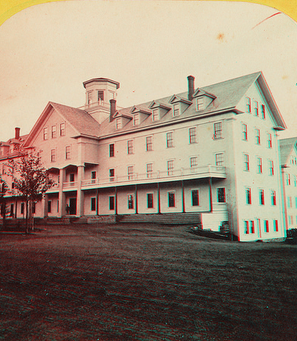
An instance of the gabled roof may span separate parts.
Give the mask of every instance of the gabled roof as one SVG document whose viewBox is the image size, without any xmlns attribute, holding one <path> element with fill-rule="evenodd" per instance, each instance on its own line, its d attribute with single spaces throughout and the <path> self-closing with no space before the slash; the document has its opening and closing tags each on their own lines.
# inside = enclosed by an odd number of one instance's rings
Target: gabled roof
<svg viewBox="0 0 297 341">
<path fill-rule="evenodd" d="M 150 109 L 149 111 L 148 108 L 142 105 L 134 105 L 130 112 L 132 114 L 141 112 L 139 113 L 143 113 L 149 115 L 152 113 Z"/>
<path fill-rule="evenodd" d="M 52 102 L 49 102 L 42 113 L 29 134 L 24 146 L 27 146 L 31 143 L 34 137 L 39 130 L 46 119 L 50 113 L 54 110 L 60 114 L 73 128 L 76 132 L 78 136 L 89 136 L 98 137 L 99 129 L 99 124 L 90 114 L 83 110 Z"/>
<path fill-rule="evenodd" d="M 193 95 L 193 97 L 206 96 L 211 98 L 214 99 L 216 98 L 216 96 L 212 94 L 198 88 Z"/>
<path fill-rule="evenodd" d="M 173 95 L 169 101 L 169 103 L 174 104 L 172 103 L 181 102 L 188 104 L 189 105 L 193 103 L 189 100 L 181 97 L 177 95 Z"/>
<path fill-rule="evenodd" d="M 159 125 L 164 125 L 191 119 L 201 118 L 212 115 L 217 115 L 232 111 L 238 113 L 242 112 L 237 107 L 251 86 L 256 83 L 262 92 L 268 104 L 274 120 L 274 128 L 280 130 L 285 129 L 286 125 L 275 102 L 264 77 L 261 72 L 254 73 L 200 88 L 195 90 L 196 94 L 200 92 L 215 99 L 204 109 L 198 112 L 196 110 L 195 105 L 189 105 L 181 115 L 177 116 L 171 115 L 172 107 L 172 103 L 173 95 L 137 105 L 136 107 L 147 108 L 147 110 L 160 107 L 169 111 L 157 121 L 152 121 L 149 117 L 136 126 L 133 126 L 132 122 L 127 123 L 122 129 L 116 130 L 114 124 L 110 124 L 108 119 L 102 122 L 100 126 L 100 130 L 99 134 L 100 138 L 126 133 L 136 130 L 152 128 Z M 129 115 L 135 106 L 127 108 L 120 109 L 118 114 Z M 189 92 L 184 92 L 174 95 L 180 98 L 187 98 Z"/>
<path fill-rule="evenodd" d="M 281 166 L 286 166 L 289 162 L 289 157 L 294 148 L 296 148 L 297 137 L 291 137 L 293 138 L 288 138 L 279 140 L 280 153 L 281 159 Z"/>
</svg>

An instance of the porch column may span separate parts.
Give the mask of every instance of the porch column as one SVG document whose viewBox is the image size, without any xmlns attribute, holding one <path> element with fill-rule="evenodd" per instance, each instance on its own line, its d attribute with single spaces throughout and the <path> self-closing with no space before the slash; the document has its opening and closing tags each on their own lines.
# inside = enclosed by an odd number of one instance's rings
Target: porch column
<svg viewBox="0 0 297 341">
<path fill-rule="evenodd" d="M 81 189 L 81 183 L 83 178 L 84 170 L 84 166 L 78 166 L 77 173 L 77 215 L 81 217 L 84 213 L 84 194 Z"/>
<path fill-rule="evenodd" d="M 117 200 L 117 187 L 115 187 L 115 215 L 119 214 L 118 213 Z"/>
<path fill-rule="evenodd" d="M 160 205 L 161 207 L 160 200 L 161 200 L 160 197 L 160 183 L 158 183 L 158 212 L 157 212 L 159 215 L 160 211 Z"/>
<path fill-rule="evenodd" d="M 64 169 L 60 169 L 59 174 L 60 178 L 59 195 L 59 212 L 58 216 L 60 217 L 64 216 L 66 212 L 65 207 L 65 201 L 66 197 L 64 192 L 63 194 L 63 184 L 65 180 L 66 176 L 66 170 Z"/>
<path fill-rule="evenodd" d="M 138 214 L 138 198 L 137 185 L 135 185 L 135 214 Z"/>
<path fill-rule="evenodd" d="M 99 189 L 97 189 L 96 194 L 96 215 L 99 215 Z"/>
<path fill-rule="evenodd" d="M 184 191 L 184 182 L 182 179 L 182 194 L 181 192 L 182 196 L 182 213 L 185 213 L 185 203 L 184 196 L 185 198 Z"/>
<path fill-rule="evenodd" d="M 48 196 L 46 193 L 43 199 L 42 198 L 43 210 L 43 217 L 46 218 L 48 217 Z"/>
</svg>

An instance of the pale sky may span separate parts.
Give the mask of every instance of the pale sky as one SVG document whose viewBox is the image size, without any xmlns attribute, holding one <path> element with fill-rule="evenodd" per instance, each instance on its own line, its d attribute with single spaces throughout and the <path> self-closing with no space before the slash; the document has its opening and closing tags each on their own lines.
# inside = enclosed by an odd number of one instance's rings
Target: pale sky
<svg viewBox="0 0 297 341">
<path fill-rule="evenodd" d="M 196 87 L 208 85 L 257 71 L 263 72 L 288 127 L 286 133 L 280 133 L 280 137 L 297 136 L 297 29 L 295 22 L 283 13 L 264 20 L 279 11 L 272 8 L 250 3 L 229 2 L 125 1 L 82 0 L 78 1 L 55 2 L 33 6 L 18 13 L 4 23 L 0 28 L 0 105 L 0 141 L 5 141 L 14 136 L 14 127 L 21 127 L 21 134 L 28 134 L 48 102 L 52 101 L 75 107 L 85 105 L 85 90 L 82 83 L 90 78 L 105 77 L 121 82 L 117 100 L 119 106 L 124 107 L 160 98 L 187 90 L 187 75 L 194 75 Z"/>
</svg>

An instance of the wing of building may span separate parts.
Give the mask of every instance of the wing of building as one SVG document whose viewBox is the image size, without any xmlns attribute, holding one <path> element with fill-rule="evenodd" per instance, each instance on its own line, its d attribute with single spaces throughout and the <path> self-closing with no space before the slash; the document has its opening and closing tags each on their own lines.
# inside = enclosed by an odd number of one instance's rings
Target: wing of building
<svg viewBox="0 0 297 341">
<path fill-rule="evenodd" d="M 297 138 L 293 137 L 279 140 L 280 153 L 282 177 L 281 180 L 283 186 L 284 208 L 284 213 L 286 229 L 288 230 L 297 228 L 297 163 Z"/>
<path fill-rule="evenodd" d="M 258 72 L 205 87 L 195 87 L 194 77 L 188 76 L 188 91 L 155 99 L 126 108 L 117 108 L 116 97 L 120 84 L 108 78 L 95 78 L 84 82 L 86 101 L 85 106 L 79 109 L 51 102 L 46 107 L 23 144 L 25 148 L 34 148 L 41 152 L 44 164 L 57 184 L 46 195 L 44 200 L 36 206 L 36 216 L 46 218 L 75 217 L 86 220 L 156 221 L 168 222 L 201 223 L 203 228 L 219 231 L 224 222 L 228 222 L 232 232 L 241 241 L 268 240 L 281 240 L 286 234 L 283 218 L 283 204 L 277 131 L 285 129 L 285 124 L 262 73 Z M 20 217 L 20 204 L 15 204 L 13 215 Z M 3 153 L 2 162 L 10 155 Z"/>
</svg>

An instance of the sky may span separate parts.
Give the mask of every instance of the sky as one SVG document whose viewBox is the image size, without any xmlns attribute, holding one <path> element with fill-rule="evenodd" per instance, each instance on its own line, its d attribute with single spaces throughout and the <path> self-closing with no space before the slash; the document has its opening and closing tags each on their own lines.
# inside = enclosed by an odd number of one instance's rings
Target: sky
<svg viewBox="0 0 297 341">
<path fill-rule="evenodd" d="M 48 102 L 51 101 L 75 107 L 79 107 L 85 104 L 85 90 L 82 83 L 90 78 L 105 77 L 121 82 L 117 100 L 118 106 L 125 107 L 171 95 L 187 90 L 187 75 L 194 75 L 197 88 L 262 70 L 288 128 L 285 132 L 279 134 L 281 138 L 286 137 L 297 136 L 297 82 L 297 27 L 295 21 L 276 9 L 256 4 L 236 2 L 190 1 L 126 1 L 76 0 L 78 1 L 54 2 L 30 7 L 16 14 L 0 26 L 0 141 L 5 141 L 14 136 L 14 127 L 21 127 L 21 134 L 28 134 Z"/>
</svg>

